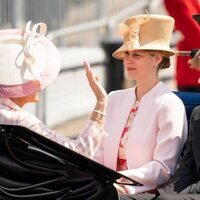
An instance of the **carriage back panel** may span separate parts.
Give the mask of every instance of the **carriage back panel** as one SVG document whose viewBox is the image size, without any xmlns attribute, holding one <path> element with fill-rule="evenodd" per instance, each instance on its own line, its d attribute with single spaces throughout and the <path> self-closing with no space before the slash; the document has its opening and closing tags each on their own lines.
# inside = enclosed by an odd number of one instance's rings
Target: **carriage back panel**
<svg viewBox="0 0 200 200">
<path fill-rule="evenodd" d="M 130 182 L 128 184 L 137 185 L 139 184 L 132 180 L 85 157 L 30 130 L 20 126 L 6 125 L 0 125 L 0 200 L 15 200 L 19 199 L 38 200 L 100 200 L 117 200 L 118 196 L 115 188 L 112 184 L 122 177 Z"/>
</svg>

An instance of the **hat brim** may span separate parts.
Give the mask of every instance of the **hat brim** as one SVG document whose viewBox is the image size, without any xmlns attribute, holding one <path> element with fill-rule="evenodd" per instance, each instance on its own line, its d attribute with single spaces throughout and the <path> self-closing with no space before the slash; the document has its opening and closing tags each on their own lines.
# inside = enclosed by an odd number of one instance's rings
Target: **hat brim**
<svg viewBox="0 0 200 200">
<path fill-rule="evenodd" d="M 163 45 L 158 45 L 160 44 L 154 45 L 147 45 L 141 46 L 137 48 L 135 48 L 130 50 L 128 49 L 126 44 L 123 44 L 121 47 L 114 52 L 113 52 L 112 56 L 118 59 L 123 60 L 125 55 L 125 52 L 130 51 L 144 50 L 147 51 L 147 50 L 152 51 L 159 51 L 163 56 L 168 57 L 172 56 L 176 53 L 173 50 L 167 47 L 163 48 Z"/>
</svg>

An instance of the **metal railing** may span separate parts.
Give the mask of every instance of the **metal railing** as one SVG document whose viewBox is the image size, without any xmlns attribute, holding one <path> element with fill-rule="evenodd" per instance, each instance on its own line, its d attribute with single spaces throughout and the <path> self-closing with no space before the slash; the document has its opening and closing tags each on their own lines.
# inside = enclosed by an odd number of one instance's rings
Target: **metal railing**
<svg viewBox="0 0 200 200">
<path fill-rule="evenodd" d="M 115 13 L 113 10 L 110 16 L 108 14 L 109 10 L 104 9 L 109 7 L 108 4 L 112 1 L 102 0 L 33 0 L 0 0 L 0 5 L 1 15 L 0 26 L 1 28 L 20 27 L 30 20 L 34 22 L 44 21 L 48 27 L 48 37 L 53 40 L 62 40 L 55 45 L 59 46 L 61 44 L 64 46 L 68 46 L 68 39 L 64 39 L 65 36 L 69 37 L 73 37 L 70 44 L 72 45 L 76 44 L 72 41 L 77 41 L 76 34 L 80 37 L 85 33 L 87 40 L 79 45 L 88 44 L 91 39 L 86 32 L 95 31 L 90 34 L 95 34 L 94 41 L 97 40 L 93 45 L 99 44 L 103 37 L 109 39 L 116 36 L 116 24 L 124 18 L 128 16 L 143 13 L 145 9 L 149 10 L 151 8 L 155 8 L 152 4 L 156 4 L 158 0 L 125 0 L 130 3 L 124 8 L 119 7 Z M 46 112 L 45 108 L 46 96 L 46 91 L 44 91 L 42 98 L 36 109 L 36 114 L 42 121 L 46 122 Z M 67 73 L 73 70 L 79 70 L 83 66 L 78 65 L 75 67 L 62 68 L 61 74 Z M 91 63 L 93 67 L 104 64 L 105 60 L 95 62 Z M 112 0 L 113 5 L 121 3 L 121 0 Z M 82 12 L 82 9 L 87 7 L 87 5 L 91 6 Z M 75 21 L 80 18 L 79 22 Z M 90 10 L 91 8 L 95 10 Z M 80 14 L 81 16 L 76 16 Z M 67 26 L 67 28 L 62 28 Z M 104 30 L 102 34 L 102 29 Z"/>
<path fill-rule="evenodd" d="M 82 33 L 84 31 L 92 30 L 102 28 L 104 27 L 106 30 L 106 34 L 103 36 L 108 39 L 113 37 L 114 35 L 114 31 L 116 28 L 116 24 L 124 18 L 128 16 L 133 15 L 137 13 L 141 14 L 141 13 L 145 12 L 145 9 L 149 10 L 153 8 L 155 10 L 155 6 L 151 4 L 157 4 L 156 0 L 151 1 L 147 0 L 139 0 L 137 1 L 136 1 L 131 5 L 126 8 L 121 10 L 113 15 L 109 18 L 104 18 L 106 17 L 97 20 L 89 21 L 91 22 L 82 23 L 77 25 L 73 25 L 69 27 L 53 31 L 50 31 L 47 36 L 49 39 L 54 40 L 60 38 L 78 33 Z M 46 98 L 46 94 L 44 91 L 43 96 L 43 100 L 41 101 L 41 105 L 38 105 L 37 111 L 37 115 L 45 122 L 46 118 L 46 114 L 44 109 L 40 109 L 45 105 Z M 82 65 L 78 65 L 75 67 L 62 68 L 60 73 L 62 74 L 74 70 L 78 70 L 82 68 Z M 105 60 L 103 60 L 99 62 L 94 62 L 90 65 L 93 67 L 100 65 L 104 65 L 105 64 Z"/>
<path fill-rule="evenodd" d="M 149 7 L 149 0 L 138 0 L 140 1 L 135 1 L 133 4 L 122 10 L 118 12 L 108 19 L 109 18 L 104 18 L 96 20 L 89 22 L 83 23 L 69 27 L 53 31 L 49 32 L 48 34 L 48 38 L 50 38 L 52 40 L 56 39 L 54 38 L 62 37 L 67 35 L 89 30 L 99 28 L 106 27 L 107 32 L 106 36 L 107 38 L 111 38 L 114 35 L 113 32 L 118 21 L 131 14 L 133 14 L 139 10 L 140 12 L 142 9 L 143 13 L 145 9 Z"/>
</svg>

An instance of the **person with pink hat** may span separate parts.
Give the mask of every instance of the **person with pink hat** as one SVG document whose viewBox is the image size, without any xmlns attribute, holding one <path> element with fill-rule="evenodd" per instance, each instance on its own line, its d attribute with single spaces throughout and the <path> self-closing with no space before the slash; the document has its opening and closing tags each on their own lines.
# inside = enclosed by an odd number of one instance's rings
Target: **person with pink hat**
<svg viewBox="0 0 200 200">
<path fill-rule="evenodd" d="M 10 29 L 0 30 L 0 124 L 18 125 L 26 127 L 73 150 L 82 154 L 88 157 L 92 157 L 105 137 L 106 134 L 103 128 L 105 117 L 105 111 L 107 103 L 107 95 L 104 89 L 99 84 L 88 64 L 85 61 L 85 67 L 88 80 L 97 99 L 96 105 L 92 113 L 89 121 L 85 128 L 76 140 L 72 140 L 57 132 L 48 128 L 37 118 L 33 115 L 22 109 L 25 104 L 39 101 L 38 93 L 46 88 L 57 76 L 60 70 L 61 64 L 60 56 L 57 49 L 51 41 L 45 37 L 47 29 L 46 24 L 42 23 L 35 24 L 31 29 L 31 22 L 27 22 L 25 29 Z"/>
<path fill-rule="evenodd" d="M 185 107 L 181 100 L 159 79 L 158 74 L 159 70 L 170 67 L 170 56 L 174 55 L 174 51 L 169 47 L 175 20 L 171 17 L 163 15 L 157 15 L 145 14 L 131 17 L 126 20 L 124 24 L 120 24 L 119 28 L 120 34 L 123 38 L 123 45 L 113 53 L 114 57 L 123 61 L 125 71 L 128 78 L 136 81 L 136 85 L 131 88 L 111 92 L 108 96 L 108 101 L 107 114 L 105 124 L 105 130 L 108 134 L 101 147 L 97 152 L 94 157 L 96 161 L 133 179 L 141 184 L 140 186 L 123 185 L 117 184 L 116 187 L 119 193 L 133 194 L 138 193 L 149 192 L 168 181 L 174 172 L 178 160 L 187 136 L 187 123 Z"/>
</svg>

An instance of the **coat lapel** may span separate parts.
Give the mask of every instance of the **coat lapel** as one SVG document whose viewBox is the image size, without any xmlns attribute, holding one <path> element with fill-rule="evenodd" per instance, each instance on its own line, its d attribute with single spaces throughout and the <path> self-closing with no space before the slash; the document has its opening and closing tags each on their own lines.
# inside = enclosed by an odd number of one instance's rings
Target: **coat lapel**
<svg viewBox="0 0 200 200">
<path fill-rule="evenodd" d="M 114 108 L 111 102 L 110 109 L 110 113 L 107 114 L 111 116 L 109 118 L 108 116 L 106 127 L 105 126 L 106 131 L 109 135 L 105 141 L 104 144 L 104 164 L 108 167 L 112 169 L 116 170 L 117 158 L 119 142 L 120 142 L 121 135 L 126 124 L 127 118 L 135 100 L 135 87 L 130 90 L 129 89 L 125 95 L 124 92 L 119 96 L 118 94 L 117 99 L 114 99 L 115 102 L 116 100 L 118 105 L 116 105 L 116 103 Z M 117 106 L 117 111 L 116 109 Z"/>
</svg>

